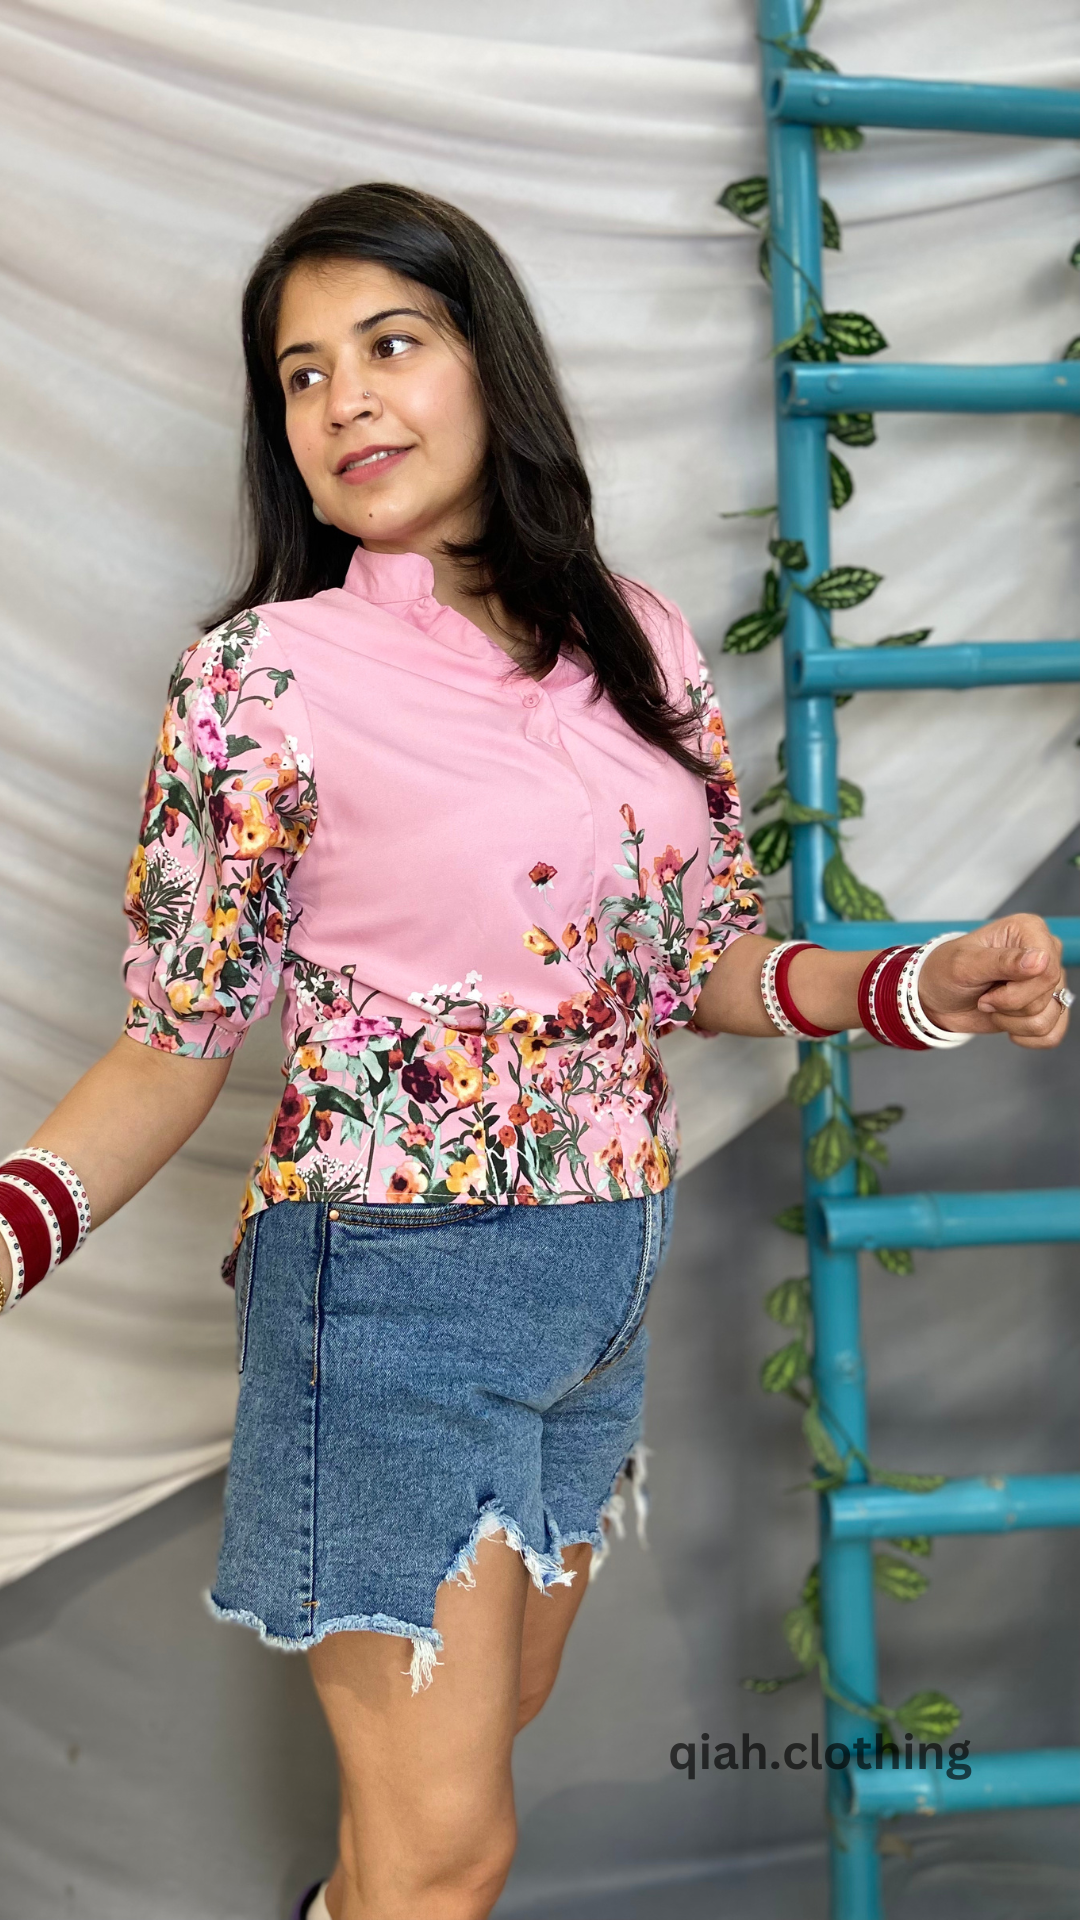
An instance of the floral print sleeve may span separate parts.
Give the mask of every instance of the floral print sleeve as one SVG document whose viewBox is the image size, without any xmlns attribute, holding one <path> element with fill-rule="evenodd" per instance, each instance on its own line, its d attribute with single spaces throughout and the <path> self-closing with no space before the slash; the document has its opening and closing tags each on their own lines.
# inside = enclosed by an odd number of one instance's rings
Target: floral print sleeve
<svg viewBox="0 0 1080 1920">
<path fill-rule="evenodd" d="M 124 909 L 135 930 L 122 964 L 131 1000 L 125 1031 L 134 1039 L 157 1048 L 196 1057 L 225 1057 L 239 1045 L 249 1024 L 269 1011 L 280 979 L 289 915 L 287 878 L 310 840 L 317 813 L 307 714 L 291 668 L 283 661 L 279 644 L 254 612 L 247 612 L 226 623 L 183 654 L 171 681 L 165 714 L 147 784 L 139 843 L 131 860 Z"/>
<path fill-rule="evenodd" d="M 723 719 L 707 664 L 691 631 L 680 615 L 686 698 L 701 723 L 700 743 L 713 765 L 705 784 L 710 824 L 709 862 L 697 921 L 686 930 L 686 950 L 674 956 L 654 990 L 654 1006 L 659 1034 L 681 1025 L 700 1032 L 690 1024 L 700 992 L 711 969 L 726 949 L 743 934 L 765 932 L 765 917 L 762 901 L 752 884 L 758 877 L 747 848 L 741 824 L 741 806 Z M 660 880 L 674 886 L 681 875 L 659 873 Z"/>
</svg>

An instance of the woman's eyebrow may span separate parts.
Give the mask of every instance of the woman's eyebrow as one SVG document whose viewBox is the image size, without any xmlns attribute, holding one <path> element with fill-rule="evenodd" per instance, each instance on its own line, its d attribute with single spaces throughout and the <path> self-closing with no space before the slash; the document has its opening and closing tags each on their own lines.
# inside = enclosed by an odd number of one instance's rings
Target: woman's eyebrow
<svg viewBox="0 0 1080 1920">
<path fill-rule="evenodd" d="M 393 309 L 382 310 L 357 323 L 353 329 L 354 333 L 365 334 L 387 319 L 401 315 L 416 317 L 430 322 L 430 316 L 419 309 L 402 307 Z M 288 357 L 320 352 L 319 344 L 314 342 L 299 342 L 291 345 L 278 354 L 276 364 L 281 365 Z"/>
</svg>

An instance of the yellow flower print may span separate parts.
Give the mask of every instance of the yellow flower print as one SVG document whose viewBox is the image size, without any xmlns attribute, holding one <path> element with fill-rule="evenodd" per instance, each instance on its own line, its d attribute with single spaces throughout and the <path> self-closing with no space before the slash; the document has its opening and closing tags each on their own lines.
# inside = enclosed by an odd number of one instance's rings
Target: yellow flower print
<svg viewBox="0 0 1080 1920">
<path fill-rule="evenodd" d="M 233 821 L 231 830 L 237 845 L 238 858 L 255 859 L 275 843 L 277 835 L 276 824 L 268 819 L 257 798 L 253 795 L 248 804 L 240 811 L 239 818 Z"/>
<path fill-rule="evenodd" d="M 196 996 L 201 997 L 202 990 L 199 982 L 188 979 L 179 979 L 168 983 L 166 990 L 172 1008 L 177 1014 L 185 1015 L 191 1012 Z"/>
<path fill-rule="evenodd" d="M 447 1080 L 459 1105 L 467 1105 L 479 1097 L 483 1088 L 483 1071 L 457 1049 L 450 1049 L 447 1054 L 448 1071 Z"/>
<path fill-rule="evenodd" d="M 305 1071 L 310 1072 L 321 1067 L 323 1050 L 321 1046 L 305 1046 L 298 1048 L 296 1057 L 298 1066 Z"/>
<path fill-rule="evenodd" d="M 282 1189 L 282 1198 L 291 1201 L 304 1201 L 307 1196 L 306 1182 L 293 1162 L 279 1162 L 278 1173 Z"/>
<path fill-rule="evenodd" d="M 479 1195 L 484 1177 L 484 1167 L 477 1153 L 469 1153 L 465 1159 L 452 1162 L 446 1174 L 446 1185 L 451 1192 L 456 1194 Z"/>
<path fill-rule="evenodd" d="M 236 907 L 225 908 L 216 900 L 207 923 L 211 944 L 219 944 L 226 948 L 230 945 L 239 917 L 239 911 Z"/>
<path fill-rule="evenodd" d="M 520 1055 L 524 1065 L 533 1071 L 539 1070 L 546 1061 L 548 1043 L 546 1039 L 530 1035 L 524 1035 L 519 1039 L 518 1046 Z"/>
<path fill-rule="evenodd" d="M 557 945 L 542 929 L 534 925 L 523 936 L 523 943 L 528 950 L 541 958 L 545 958 L 559 951 Z"/>
</svg>

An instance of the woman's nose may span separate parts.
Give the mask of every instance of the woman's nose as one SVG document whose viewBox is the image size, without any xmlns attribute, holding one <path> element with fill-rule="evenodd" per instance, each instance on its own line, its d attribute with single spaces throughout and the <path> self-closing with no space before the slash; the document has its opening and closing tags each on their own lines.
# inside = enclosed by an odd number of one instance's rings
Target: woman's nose
<svg viewBox="0 0 1080 1920">
<path fill-rule="evenodd" d="M 367 417 L 376 417 L 382 408 L 376 393 L 366 385 L 363 371 L 342 368 L 336 371 L 331 381 L 328 397 L 328 415 L 334 425 L 345 426 Z"/>
</svg>

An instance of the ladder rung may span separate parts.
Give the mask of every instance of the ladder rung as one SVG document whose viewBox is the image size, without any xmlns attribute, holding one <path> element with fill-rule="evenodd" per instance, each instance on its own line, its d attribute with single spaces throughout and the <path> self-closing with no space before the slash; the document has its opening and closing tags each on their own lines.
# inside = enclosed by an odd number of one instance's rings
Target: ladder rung
<svg viewBox="0 0 1080 1920">
<path fill-rule="evenodd" d="M 810 939 L 833 951 L 877 951 L 889 945 L 919 945 L 944 932 L 975 930 L 981 922 L 961 919 L 951 921 L 894 922 L 890 921 L 817 921 L 805 923 L 798 931 L 798 937 Z M 1051 917 L 1047 923 L 1050 929 L 1063 943 L 1063 956 L 1066 966 L 1080 966 L 1080 917 Z"/>
<path fill-rule="evenodd" d="M 932 688 L 973 688 L 983 686 L 1080 681 L 1080 640 L 1056 641 L 965 643 L 931 647 L 862 648 L 850 651 L 830 648 L 793 654 L 788 663 L 790 691 L 796 698 L 850 691 Z"/>
<path fill-rule="evenodd" d="M 786 362 L 780 368 L 777 384 L 780 412 L 792 418 L 850 413 L 891 411 L 1000 413 L 1035 412 L 1080 413 L 1080 362 L 1056 361 L 1026 365 L 969 366 L 891 363 L 880 367 Z"/>
<path fill-rule="evenodd" d="M 860 1770 L 854 1757 L 841 1776 L 850 1813 L 879 1817 L 906 1814 L 949 1814 L 972 1811 L 1073 1804 L 1080 1801 L 1080 1748 L 1045 1749 L 968 1755 L 971 1776 L 964 1780 L 948 1778 L 948 1738 L 937 1743 L 942 1751 L 942 1766 L 939 1771 L 934 1753 L 927 1751 L 928 1767 L 919 1768 L 919 1742 L 913 1743 L 913 1767 L 909 1772 L 904 1766 L 904 1753 L 899 1754 L 899 1770 L 894 1771 L 887 1750 L 878 1771 L 875 1738 L 869 1738 L 868 1771 Z"/>
<path fill-rule="evenodd" d="M 1004 1244 L 1042 1244 L 1080 1240 L 1080 1187 L 967 1193 L 917 1193 L 869 1197 L 822 1198 L 812 1201 L 810 1223 L 829 1251 L 911 1247 L 934 1248 Z"/>
<path fill-rule="evenodd" d="M 789 69 L 770 80 L 766 100 L 768 114 L 783 123 L 809 125 L 872 125 L 898 128 L 1013 135 L 1037 138 L 1080 138 L 1080 91 L 828 74 Z"/>
<path fill-rule="evenodd" d="M 1001 1533 L 1038 1528 L 1080 1526 L 1080 1473 L 1031 1476 L 992 1476 L 954 1480 L 929 1493 L 912 1493 L 881 1485 L 850 1485 L 825 1495 L 830 1538 L 842 1541 L 917 1535 L 955 1535 L 971 1533 Z"/>
</svg>

